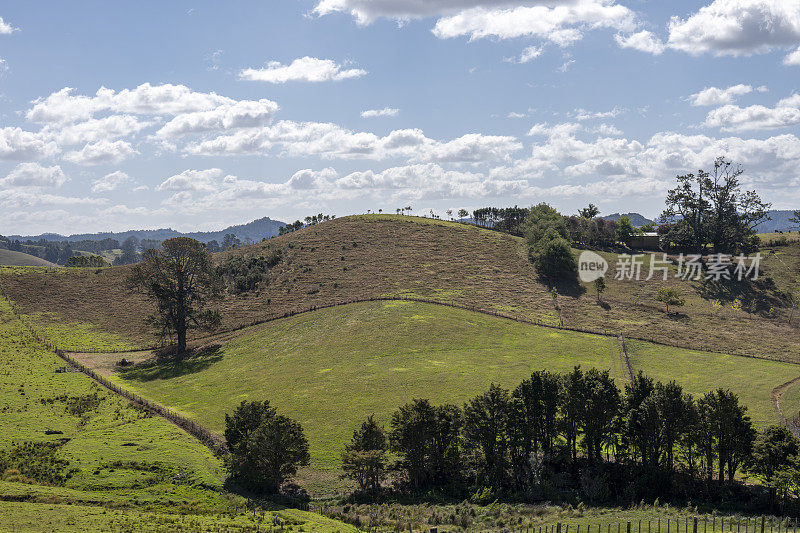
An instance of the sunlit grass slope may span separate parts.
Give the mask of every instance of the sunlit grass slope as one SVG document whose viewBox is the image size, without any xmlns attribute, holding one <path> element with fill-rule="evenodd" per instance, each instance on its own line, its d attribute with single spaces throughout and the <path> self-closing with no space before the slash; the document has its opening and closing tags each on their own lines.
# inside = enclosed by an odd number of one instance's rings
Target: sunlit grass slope
<svg viewBox="0 0 800 533">
<path fill-rule="evenodd" d="M 742 403 L 748 407 L 748 413 L 756 426 L 762 427 L 780 422 L 774 408 L 771 397 L 772 389 L 800 375 L 800 365 L 724 354 L 687 350 L 637 341 L 628 341 L 627 346 L 634 371 L 641 370 L 652 378 L 666 382 L 672 380 L 683 386 L 684 390 L 699 398 L 703 393 L 719 388 L 729 389 L 740 396 Z"/>
<path fill-rule="evenodd" d="M 616 378 L 625 379 L 616 339 L 536 327 L 477 313 L 441 306 L 397 301 L 355 304 L 309 313 L 256 327 L 225 345 L 219 354 L 202 361 L 189 361 L 181 371 L 170 364 L 137 367 L 116 377 L 120 382 L 146 396 L 179 409 L 219 433 L 224 428 L 224 416 L 243 400 L 268 399 L 284 412 L 300 421 L 309 435 L 313 467 L 326 469 L 338 467 L 341 450 L 360 421 L 373 413 L 384 424 L 396 408 L 413 398 L 429 398 L 436 402 L 462 403 L 495 382 L 512 388 L 538 368 L 565 372 L 577 365 L 612 370 Z"/>
<path fill-rule="evenodd" d="M 13 314 L 7 301 L 0 299 L 0 451 L 26 441 L 64 443 L 57 452 L 59 458 L 68 460 L 74 473 L 62 487 L 17 481 L 6 472 L 0 472 L 0 531 L 215 531 L 221 528 L 268 526 L 276 519 L 291 527 L 290 531 L 329 533 L 353 531 L 351 527 L 308 513 L 285 511 L 241 514 L 246 502 L 244 498 L 221 491 L 225 474 L 222 462 L 198 441 L 167 421 L 148 414 L 98 386 L 84 374 L 70 371 L 64 362 L 37 342 Z"/>
</svg>

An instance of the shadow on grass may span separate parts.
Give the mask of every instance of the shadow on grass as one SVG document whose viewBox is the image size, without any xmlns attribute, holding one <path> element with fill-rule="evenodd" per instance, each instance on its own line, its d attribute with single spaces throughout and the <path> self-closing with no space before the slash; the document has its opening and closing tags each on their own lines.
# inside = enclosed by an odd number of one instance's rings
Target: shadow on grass
<svg viewBox="0 0 800 533">
<path fill-rule="evenodd" d="M 145 382 L 157 379 L 168 379 L 199 372 L 222 360 L 223 356 L 220 345 L 214 345 L 192 350 L 181 358 L 174 357 L 153 359 L 119 370 L 119 374 L 124 380 Z"/>
</svg>

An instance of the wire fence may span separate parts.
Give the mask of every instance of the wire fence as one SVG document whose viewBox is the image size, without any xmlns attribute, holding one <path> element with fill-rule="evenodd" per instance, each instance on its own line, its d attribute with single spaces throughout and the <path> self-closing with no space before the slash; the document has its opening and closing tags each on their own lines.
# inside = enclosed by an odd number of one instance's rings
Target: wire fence
<svg viewBox="0 0 800 533">
<path fill-rule="evenodd" d="M 37 341 L 63 360 L 75 370 L 83 373 L 113 393 L 118 395 L 151 413 L 166 419 L 196 438 L 215 453 L 219 455 L 227 455 L 228 451 L 225 442 L 205 428 L 184 416 L 162 405 L 144 398 L 122 387 L 75 359 L 71 355 L 55 346 L 48 340 L 44 338 L 29 324 L 25 321 L 14 303 L 8 299 L 0 285 L 0 295 L 9 305 L 14 315 Z"/>
</svg>

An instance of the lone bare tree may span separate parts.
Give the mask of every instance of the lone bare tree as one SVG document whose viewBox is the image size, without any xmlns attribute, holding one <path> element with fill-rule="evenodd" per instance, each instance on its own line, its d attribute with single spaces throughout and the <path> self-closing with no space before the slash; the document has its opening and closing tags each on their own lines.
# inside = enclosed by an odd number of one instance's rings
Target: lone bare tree
<svg viewBox="0 0 800 533">
<path fill-rule="evenodd" d="M 174 333 L 177 337 L 177 353 L 180 358 L 186 351 L 187 332 L 192 329 L 212 330 L 220 324 L 220 313 L 205 308 L 210 301 L 222 297 L 223 284 L 214 272 L 209 253 L 205 245 L 186 236 L 165 240 L 160 249 L 150 249 L 145 252 L 142 262 L 135 265 L 128 279 L 129 287 L 134 290 L 139 290 L 157 303 L 157 312 L 147 318 L 148 324 L 155 326 L 162 335 Z"/>
</svg>

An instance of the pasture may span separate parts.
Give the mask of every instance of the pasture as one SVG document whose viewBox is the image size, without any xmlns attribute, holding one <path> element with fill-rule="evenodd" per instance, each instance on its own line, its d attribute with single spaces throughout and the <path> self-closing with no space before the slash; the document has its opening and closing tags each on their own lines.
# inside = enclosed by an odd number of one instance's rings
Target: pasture
<svg viewBox="0 0 800 533">
<path fill-rule="evenodd" d="M 338 470 L 341 451 L 360 421 L 372 414 L 385 425 L 397 407 L 413 398 L 429 398 L 435 402 L 460 404 L 495 382 L 511 389 L 536 369 L 566 372 L 576 365 L 609 369 L 622 390 L 627 379 L 617 339 L 524 324 L 501 318 L 443 306 L 403 301 L 352 304 L 308 313 L 243 330 L 220 347 L 215 347 L 181 363 L 148 361 L 113 375 L 119 383 L 146 397 L 175 408 L 219 434 L 224 429 L 224 415 L 242 400 L 268 399 L 283 412 L 301 422 L 310 439 L 312 466 L 304 475 L 316 491 L 327 491 L 334 485 L 332 476 L 323 473 Z M 638 341 L 627 341 L 633 368 L 665 382 L 673 379 L 697 396 L 721 386 L 738 394 L 758 428 L 779 421 L 771 400 L 772 388 L 800 374 L 800 365 L 682 349 Z M 82 356 L 85 362 L 101 369 L 109 356 Z"/>
</svg>

